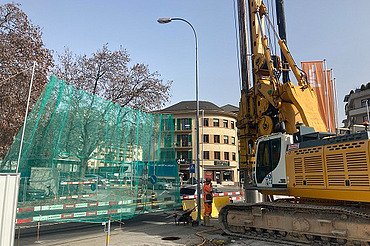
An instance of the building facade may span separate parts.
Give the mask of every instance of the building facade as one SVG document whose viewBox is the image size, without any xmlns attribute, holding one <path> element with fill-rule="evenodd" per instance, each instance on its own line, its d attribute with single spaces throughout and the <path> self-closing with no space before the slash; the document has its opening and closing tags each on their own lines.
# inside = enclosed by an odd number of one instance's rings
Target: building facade
<svg viewBox="0 0 370 246">
<path fill-rule="evenodd" d="M 369 122 L 370 97 L 370 81 L 369 83 L 361 85 L 361 87 L 357 89 L 353 90 L 347 95 L 346 95 L 344 99 L 345 105 L 345 111 L 346 117 L 343 121 L 344 127 L 349 128 L 353 128 L 360 125 L 363 125 L 364 122 Z"/>
<path fill-rule="evenodd" d="M 200 111 L 199 122 L 200 127 L 199 131 L 200 149 L 200 164 L 201 178 L 210 177 L 214 182 L 233 185 L 239 182 L 238 165 L 238 143 L 236 123 L 238 108 L 231 105 L 227 105 L 220 107 L 210 102 L 204 101 L 199 101 L 199 107 Z M 176 157 L 183 180 L 187 180 L 192 177 L 195 177 L 192 168 L 196 162 L 196 101 L 183 101 L 157 112 L 172 114 L 175 122 L 175 145 Z"/>
</svg>

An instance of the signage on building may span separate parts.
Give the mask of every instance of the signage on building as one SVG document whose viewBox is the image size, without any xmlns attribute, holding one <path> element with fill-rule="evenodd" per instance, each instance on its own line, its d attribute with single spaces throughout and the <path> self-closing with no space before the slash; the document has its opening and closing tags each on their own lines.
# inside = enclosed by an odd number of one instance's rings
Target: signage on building
<svg viewBox="0 0 370 246">
<path fill-rule="evenodd" d="M 215 160 L 214 163 L 214 165 L 219 166 L 230 166 L 230 162 L 228 161 Z"/>
</svg>

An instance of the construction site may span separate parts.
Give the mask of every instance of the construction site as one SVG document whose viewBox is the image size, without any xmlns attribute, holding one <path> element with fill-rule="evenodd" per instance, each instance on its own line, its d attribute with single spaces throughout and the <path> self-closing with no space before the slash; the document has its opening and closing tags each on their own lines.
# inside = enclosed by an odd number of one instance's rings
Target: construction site
<svg viewBox="0 0 370 246">
<path fill-rule="evenodd" d="M 11 111 L 12 105 L 5 95 L 2 104 L 9 104 L 9 119 L 1 118 L 2 129 L 10 129 L 11 117 L 22 114 L 22 120 L 17 120 L 14 135 L 3 138 L 4 155 L 0 161 L 0 246 L 43 245 L 228 245 L 233 246 L 326 245 L 370 246 L 370 149 L 369 116 L 370 86 L 364 84 L 344 97 L 346 118 L 342 127 L 339 123 L 337 83 L 326 59 L 297 61 L 287 42 L 287 25 L 284 0 L 234 0 L 234 6 L 240 81 L 239 105 L 228 112 L 207 110 L 199 108 L 198 81 L 198 37 L 194 27 L 187 19 L 164 17 L 157 19 L 158 25 L 178 21 L 190 26 L 195 38 L 195 56 L 196 108 L 184 108 L 176 115 L 159 110 L 152 101 L 135 99 L 137 104 L 131 104 L 119 97 L 122 93 L 132 91 L 131 99 L 144 91 L 146 87 L 158 87 L 151 75 L 139 77 L 135 72 L 147 69 L 138 65 L 120 83 L 138 77 L 137 81 L 150 80 L 151 84 L 142 86 L 139 82 L 128 89 L 115 84 L 109 98 L 102 96 L 109 91 L 109 82 L 100 86 L 97 81 L 105 72 L 96 75 L 95 83 L 91 88 L 86 84 L 76 85 L 73 78 L 68 79 L 49 72 L 47 82 L 33 102 L 32 84 L 37 82 L 40 71 L 35 60 L 30 68 L 10 76 L 6 75 L 1 85 L 12 94 L 12 80 L 23 73 L 30 73 L 27 82 L 27 106 L 22 113 Z M 1 8 L 2 14 L 8 6 L 10 11 L 3 19 L 6 24 L 15 8 L 11 4 Z M 214 133 L 204 134 L 204 127 L 213 127 Z M 152 92 L 150 88 L 148 98 L 160 98 Z M 73 72 L 84 79 L 80 70 Z M 5 139 L 12 139 L 6 146 Z M 109 62 L 109 68 L 117 65 Z M 116 74 L 107 70 L 115 78 Z"/>
</svg>

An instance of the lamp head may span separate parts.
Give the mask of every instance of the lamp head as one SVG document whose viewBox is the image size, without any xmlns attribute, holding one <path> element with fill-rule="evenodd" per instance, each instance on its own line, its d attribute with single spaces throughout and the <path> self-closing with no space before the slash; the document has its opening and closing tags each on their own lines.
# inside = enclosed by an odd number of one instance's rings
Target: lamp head
<svg viewBox="0 0 370 246">
<path fill-rule="evenodd" d="M 173 20 L 170 18 L 160 18 L 156 21 L 161 24 L 165 24 L 170 22 Z"/>
</svg>

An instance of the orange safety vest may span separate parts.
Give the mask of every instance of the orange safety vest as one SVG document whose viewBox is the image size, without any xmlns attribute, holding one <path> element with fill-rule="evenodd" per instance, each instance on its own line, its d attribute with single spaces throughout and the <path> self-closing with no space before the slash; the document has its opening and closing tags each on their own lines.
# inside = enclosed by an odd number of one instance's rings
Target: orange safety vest
<svg viewBox="0 0 370 246">
<path fill-rule="evenodd" d="M 213 201 L 213 190 L 211 182 L 210 184 L 204 184 L 203 187 L 203 198 L 205 203 L 212 203 Z"/>
</svg>

